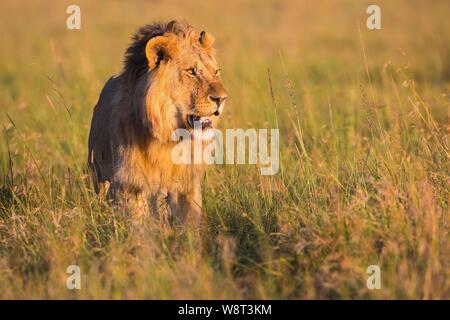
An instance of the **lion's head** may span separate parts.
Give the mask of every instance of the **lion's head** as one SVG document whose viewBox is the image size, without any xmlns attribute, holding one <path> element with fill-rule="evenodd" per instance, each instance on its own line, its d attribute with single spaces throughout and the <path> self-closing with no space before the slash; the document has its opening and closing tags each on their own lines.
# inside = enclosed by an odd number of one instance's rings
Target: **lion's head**
<svg viewBox="0 0 450 320">
<path fill-rule="evenodd" d="M 204 31 L 198 33 L 189 25 L 185 22 L 172 21 L 166 24 L 158 24 L 148 25 L 140 29 L 135 36 L 132 45 L 127 49 L 124 73 L 128 74 L 137 83 L 144 81 L 146 92 L 142 105 L 143 110 L 139 110 L 142 114 L 145 124 L 150 130 L 153 137 L 163 141 L 169 140 L 174 129 L 181 128 L 191 129 L 200 127 L 203 129 L 212 127 L 223 110 L 227 95 L 220 79 L 220 70 L 214 56 L 213 37 Z"/>
</svg>

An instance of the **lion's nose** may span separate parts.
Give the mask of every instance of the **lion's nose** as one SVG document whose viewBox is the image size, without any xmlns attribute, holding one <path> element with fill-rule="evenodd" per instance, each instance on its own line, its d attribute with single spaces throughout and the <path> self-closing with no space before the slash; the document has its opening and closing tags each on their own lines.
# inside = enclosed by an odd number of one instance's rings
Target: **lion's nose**
<svg viewBox="0 0 450 320">
<path fill-rule="evenodd" d="M 210 94 L 209 99 L 216 103 L 217 107 L 219 108 L 223 102 L 227 99 L 227 97 L 226 95 L 222 95 L 218 96 L 219 95 L 211 95 Z"/>
</svg>

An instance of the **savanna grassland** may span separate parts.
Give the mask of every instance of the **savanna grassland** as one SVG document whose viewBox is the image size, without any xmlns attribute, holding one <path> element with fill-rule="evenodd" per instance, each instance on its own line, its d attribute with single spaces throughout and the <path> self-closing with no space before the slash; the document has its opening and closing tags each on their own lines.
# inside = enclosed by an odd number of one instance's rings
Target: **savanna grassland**
<svg viewBox="0 0 450 320">
<path fill-rule="evenodd" d="M 0 23 L 0 298 L 175 299 L 243 298 L 332 299 L 363 298 L 450 299 L 449 183 L 450 179 L 449 131 L 450 53 L 450 1 L 376 1 L 381 6 L 382 29 L 371 31 L 366 28 L 366 1 L 126 1 L 23 1 L 1 0 Z M 215 36 L 223 79 L 229 97 L 221 128 L 279 128 L 281 169 L 275 176 L 260 176 L 257 166 L 211 165 L 203 182 L 204 214 L 200 236 L 189 227 L 162 227 L 156 219 L 148 218 L 140 227 L 130 225 L 127 215 L 97 198 L 86 175 L 87 139 L 93 107 L 106 80 L 121 70 L 123 54 L 135 30 L 147 22 L 184 18 Z M 66 7 L 74 2 L 81 7 L 82 30 L 66 29 Z M 75 264 L 81 268 L 82 282 L 80 291 L 66 289 L 66 267 Z M 367 266 L 380 265 L 382 290 L 367 290 Z"/>
</svg>

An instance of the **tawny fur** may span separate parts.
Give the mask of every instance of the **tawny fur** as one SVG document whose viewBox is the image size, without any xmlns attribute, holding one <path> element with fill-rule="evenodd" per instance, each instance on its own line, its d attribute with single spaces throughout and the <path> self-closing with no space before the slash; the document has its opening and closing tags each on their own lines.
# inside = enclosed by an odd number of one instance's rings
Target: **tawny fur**
<svg viewBox="0 0 450 320">
<path fill-rule="evenodd" d="M 188 218 L 198 222 L 200 218 L 202 202 L 200 184 L 205 169 L 203 165 L 175 165 L 171 159 L 171 151 L 176 142 L 171 141 L 172 132 L 178 128 L 186 128 L 192 130 L 187 120 L 189 116 L 212 116 L 214 126 L 218 117 L 222 111 L 226 94 L 220 80 L 212 46 L 213 38 L 205 32 L 197 34 L 194 29 L 185 22 L 173 21 L 169 23 L 158 23 L 145 26 L 138 31 L 126 53 L 123 71 L 119 75 L 111 77 L 104 87 L 94 111 L 89 138 L 89 162 L 97 193 L 106 185 L 110 185 L 108 195 L 114 199 L 116 204 L 123 205 L 134 215 L 146 214 L 151 206 L 154 213 L 168 212 L 166 214 L 183 221 Z"/>
</svg>

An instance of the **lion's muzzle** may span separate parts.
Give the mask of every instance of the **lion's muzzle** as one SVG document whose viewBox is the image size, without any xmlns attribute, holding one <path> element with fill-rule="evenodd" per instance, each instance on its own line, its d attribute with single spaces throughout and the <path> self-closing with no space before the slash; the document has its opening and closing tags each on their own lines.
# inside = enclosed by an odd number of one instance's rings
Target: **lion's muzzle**
<svg viewBox="0 0 450 320">
<path fill-rule="evenodd" d="M 221 111 L 222 111 L 221 107 L 227 98 L 227 94 L 223 86 L 220 82 L 214 82 L 216 83 L 212 83 L 209 87 L 208 98 L 211 102 L 215 110 L 212 114 L 216 115 L 216 116 L 220 115 Z"/>
</svg>

